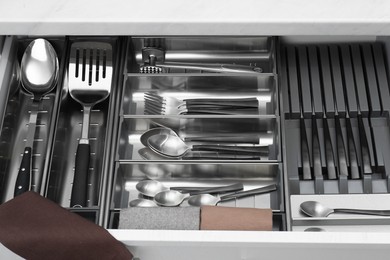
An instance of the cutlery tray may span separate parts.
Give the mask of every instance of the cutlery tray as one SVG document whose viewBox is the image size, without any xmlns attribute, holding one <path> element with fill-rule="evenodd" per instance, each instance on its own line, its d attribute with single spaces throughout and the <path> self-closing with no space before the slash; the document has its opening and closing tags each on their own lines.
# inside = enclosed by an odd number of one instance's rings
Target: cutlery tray
<svg viewBox="0 0 390 260">
<path fill-rule="evenodd" d="M 281 160 L 280 126 L 277 81 L 274 63 L 274 39 L 267 37 L 243 37 L 238 40 L 227 37 L 194 38 L 188 37 L 147 38 L 135 37 L 129 39 L 121 100 L 118 108 L 116 149 L 112 155 L 115 166 L 111 176 L 112 185 L 109 191 L 111 199 L 108 203 L 107 225 L 111 228 L 117 228 L 120 210 L 129 207 L 129 202 L 141 196 L 134 186 L 140 181 L 146 179 L 155 179 L 167 186 L 200 186 L 205 187 L 225 185 L 242 182 L 245 190 L 261 187 L 273 183 L 278 184 L 278 189 L 270 193 L 248 197 L 218 204 L 218 206 L 261 208 L 271 208 L 274 213 L 274 230 L 285 230 L 283 179 Z M 150 145 L 143 143 L 141 138 L 146 131 L 162 127 L 173 129 L 190 148 L 194 145 L 228 145 L 234 148 L 238 148 L 244 145 L 253 147 L 264 146 L 266 153 L 259 154 L 259 158 L 246 160 L 242 159 L 240 152 L 230 152 L 228 156 L 237 157 L 226 160 L 221 157 L 205 158 L 202 152 L 189 151 L 183 156 L 168 158 L 152 150 Z M 219 98 L 228 100 L 232 98 L 255 98 L 259 101 L 256 113 L 240 112 L 233 114 L 204 114 L 146 113 L 146 98 L 150 93 L 155 94 L 162 98 L 179 100 L 188 99 L 202 100 Z M 162 73 L 140 73 L 140 68 L 145 64 L 145 53 L 150 54 L 151 50 L 155 55 L 165 55 L 165 62 L 200 63 L 206 65 L 210 63 L 236 64 L 262 67 L 262 73 L 213 73 L 205 71 L 174 69 L 166 70 Z M 260 142 L 248 144 L 229 142 L 229 137 L 253 137 L 260 136 Z M 215 136 L 227 138 L 217 141 L 209 141 Z M 191 138 L 209 138 L 198 141 Z M 190 206 L 184 202 L 181 206 Z M 158 53 L 156 48 L 164 51 Z"/>
<path fill-rule="evenodd" d="M 117 74 L 119 69 L 120 41 L 117 37 L 97 38 L 93 38 L 73 37 L 69 39 L 68 53 L 72 43 L 85 41 L 92 42 L 104 42 L 112 45 L 113 53 L 113 74 L 110 94 L 108 98 L 92 107 L 89 129 L 90 155 L 87 196 L 87 207 L 80 208 L 76 207 L 69 209 L 95 222 L 98 222 L 98 215 L 102 214 L 101 210 L 108 163 L 106 158 L 108 157 L 111 143 L 110 141 L 111 133 L 110 126 L 113 120 L 114 106 L 114 101 L 117 95 Z M 74 172 L 75 158 L 77 147 L 81 134 L 82 119 L 83 115 L 82 106 L 70 96 L 68 89 L 68 81 L 65 79 L 60 96 L 60 104 L 55 132 L 55 139 L 52 157 L 52 161 L 47 184 L 47 197 L 63 207 L 70 207 L 70 201 Z"/>
<path fill-rule="evenodd" d="M 10 37 L 6 37 L 3 47 L 4 55 L 1 56 L 1 63 L 9 61 L 8 70 L 4 73 L 2 89 L 2 97 L 6 99 L 2 106 L 3 111 L 0 115 L 4 115 L 1 121 L 0 152 L 0 198 L 2 203 L 11 199 L 14 195 L 14 188 L 26 142 L 29 119 L 32 102 L 32 95 L 28 93 L 22 88 L 21 84 L 15 84 L 11 87 L 13 81 L 17 78 L 16 63 L 20 63 L 24 52 L 29 43 L 35 39 L 27 37 L 21 37 L 17 39 Z M 66 41 L 65 37 L 50 37 L 46 38 L 53 46 L 57 53 L 60 67 L 59 75 L 59 79 L 56 87 L 41 100 L 38 111 L 37 125 L 34 140 L 32 154 L 32 184 L 31 189 L 36 192 L 43 193 L 47 176 L 47 171 L 51 161 L 51 154 L 50 153 L 53 141 L 52 138 L 56 116 L 56 110 L 59 102 L 58 98 L 61 91 L 62 83 L 64 75 L 63 68 L 65 65 L 66 45 Z"/>
</svg>

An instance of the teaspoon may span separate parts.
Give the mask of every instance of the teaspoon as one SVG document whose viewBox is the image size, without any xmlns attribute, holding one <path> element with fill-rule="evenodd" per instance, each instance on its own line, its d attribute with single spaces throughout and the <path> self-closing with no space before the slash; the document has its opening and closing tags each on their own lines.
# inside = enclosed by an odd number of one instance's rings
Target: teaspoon
<svg viewBox="0 0 390 260">
<path fill-rule="evenodd" d="M 338 208 L 333 209 L 327 207 L 316 201 L 306 201 L 302 203 L 301 202 L 300 207 L 301 211 L 307 215 L 311 217 L 326 217 L 334 213 L 343 213 L 354 214 L 371 215 L 386 216 L 390 216 L 390 210 L 380 210 L 360 209 Z"/>
</svg>

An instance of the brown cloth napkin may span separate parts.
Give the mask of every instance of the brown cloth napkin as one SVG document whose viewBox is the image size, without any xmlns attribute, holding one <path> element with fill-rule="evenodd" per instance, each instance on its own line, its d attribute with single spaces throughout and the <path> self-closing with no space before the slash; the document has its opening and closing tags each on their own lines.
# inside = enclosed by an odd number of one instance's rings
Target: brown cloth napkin
<svg viewBox="0 0 390 260">
<path fill-rule="evenodd" d="M 14 252 L 24 258 L 33 260 L 56 259 L 114 259 L 112 260 L 132 259 L 132 255 L 123 244 L 118 241 L 107 231 L 101 227 L 63 208 L 51 201 L 33 192 L 27 192 L 7 202 L 0 206 L 0 242 Z"/>
<path fill-rule="evenodd" d="M 272 209 L 239 208 L 229 207 L 215 206 L 202 206 L 201 209 L 201 213 L 200 230 L 231 230 L 254 231 L 272 231 Z"/>
</svg>

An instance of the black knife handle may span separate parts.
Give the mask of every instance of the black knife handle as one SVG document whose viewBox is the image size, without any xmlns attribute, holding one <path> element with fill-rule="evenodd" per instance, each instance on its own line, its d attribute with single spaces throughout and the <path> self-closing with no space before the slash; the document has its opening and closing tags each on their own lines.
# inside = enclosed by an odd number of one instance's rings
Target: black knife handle
<svg viewBox="0 0 390 260">
<path fill-rule="evenodd" d="M 15 185 L 14 194 L 15 197 L 25 192 L 30 190 L 31 186 L 31 168 L 32 148 L 30 147 L 25 147 L 21 163 L 16 181 Z"/>
<path fill-rule="evenodd" d="M 74 179 L 72 189 L 71 200 L 70 207 L 85 207 L 87 202 L 87 184 L 89 167 L 90 153 L 90 145 L 88 144 L 79 143 L 76 154 L 75 166 Z"/>
</svg>

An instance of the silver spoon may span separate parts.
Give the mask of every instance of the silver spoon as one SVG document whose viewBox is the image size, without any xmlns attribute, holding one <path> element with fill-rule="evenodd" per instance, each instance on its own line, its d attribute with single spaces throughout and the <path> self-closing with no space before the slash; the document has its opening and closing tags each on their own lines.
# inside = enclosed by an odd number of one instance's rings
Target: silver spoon
<svg viewBox="0 0 390 260">
<path fill-rule="evenodd" d="M 240 183 L 235 184 L 221 187 L 219 187 L 212 188 L 196 191 L 192 191 L 188 193 L 182 193 L 178 191 L 174 190 L 170 190 L 159 192 L 159 193 L 155 195 L 154 200 L 158 205 L 163 206 L 170 206 L 168 207 L 176 206 L 180 205 L 186 198 L 188 198 L 193 195 L 201 194 L 214 193 L 227 192 L 241 190 L 243 189 L 243 185 Z"/>
<path fill-rule="evenodd" d="M 24 53 L 21 63 L 21 82 L 24 89 L 33 96 L 26 143 L 20 167 L 15 185 L 14 196 L 19 195 L 26 191 L 30 190 L 31 184 L 32 151 L 40 102 L 43 96 L 53 90 L 57 83 L 59 66 L 57 54 L 51 44 L 46 39 L 36 39 L 28 45 Z"/>
<path fill-rule="evenodd" d="M 178 137 L 185 142 L 189 141 L 192 142 L 199 142 L 222 143 L 241 143 L 256 144 L 262 146 L 268 146 L 273 144 L 273 139 L 274 137 L 272 133 L 265 133 L 257 135 L 251 135 L 245 134 L 247 135 L 240 136 L 229 134 L 208 136 L 186 137 L 183 138 L 182 136 L 170 128 L 162 127 L 156 127 L 158 128 L 153 128 L 146 131 L 141 135 L 140 140 L 143 145 L 147 147 L 148 145 L 147 140 L 152 136 L 161 134 L 164 135 L 172 135 Z"/>
<path fill-rule="evenodd" d="M 189 205 L 194 206 L 216 205 L 221 202 L 224 201 L 241 198 L 249 196 L 267 193 L 277 190 L 277 186 L 274 184 L 266 186 L 256 189 L 249 190 L 223 196 L 215 196 L 208 194 L 202 194 L 196 195 L 189 197 L 188 202 Z"/>
<path fill-rule="evenodd" d="M 390 216 L 390 210 L 379 210 L 359 209 L 337 208 L 335 209 L 329 208 L 316 201 L 306 201 L 302 203 L 301 202 L 300 207 L 301 211 L 305 214 L 311 217 L 326 217 L 334 213 L 343 213 L 354 214 L 373 215 L 386 216 Z"/>
<path fill-rule="evenodd" d="M 181 157 L 185 156 L 187 152 L 192 151 L 216 151 L 233 153 L 258 154 L 268 154 L 268 147 L 242 146 L 216 145 L 196 145 L 190 146 L 185 144 L 182 139 L 176 136 L 172 135 L 157 134 L 150 137 L 147 142 L 149 147 L 154 151 L 159 154 L 168 157 L 174 158 Z"/>
<path fill-rule="evenodd" d="M 136 189 L 142 194 L 149 197 L 153 197 L 160 192 L 164 191 L 173 190 L 184 192 L 201 191 L 199 190 L 222 188 L 228 187 L 230 186 L 209 187 L 167 187 L 160 182 L 155 180 L 141 180 L 143 181 L 139 181 L 136 185 Z M 234 186 L 235 189 L 243 189 L 242 183 L 241 186 L 237 185 Z"/>
</svg>

